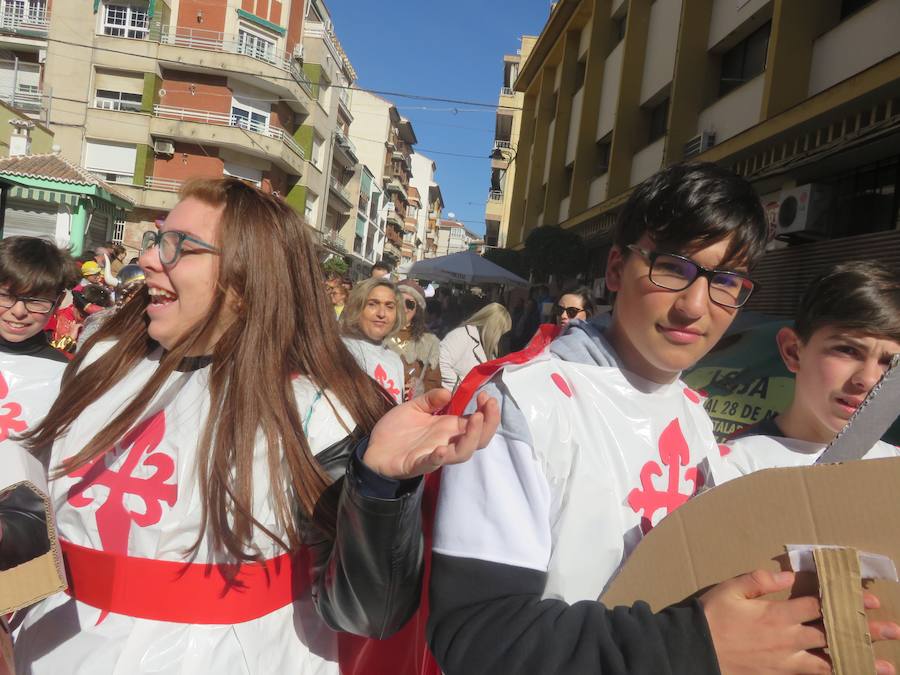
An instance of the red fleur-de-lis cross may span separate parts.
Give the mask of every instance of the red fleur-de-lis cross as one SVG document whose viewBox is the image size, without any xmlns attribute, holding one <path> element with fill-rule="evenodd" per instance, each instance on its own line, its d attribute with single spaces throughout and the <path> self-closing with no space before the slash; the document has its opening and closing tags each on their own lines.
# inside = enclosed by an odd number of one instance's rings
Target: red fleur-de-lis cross
<svg viewBox="0 0 900 675">
<path fill-rule="evenodd" d="M 75 508 L 83 508 L 97 501 L 104 500 L 95 513 L 97 528 L 103 550 L 119 554 L 127 554 L 129 534 L 132 522 L 139 527 L 147 527 L 161 521 L 163 502 L 173 507 L 177 498 L 177 485 L 164 482 L 173 476 L 175 466 L 172 457 L 162 452 L 153 452 L 159 445 L 165 433 L 165 413 L 160 412 L 133 429 L 111 452 L 100 456 L 88 464 L 68 474 L 81 480 L 68 490 L 67 502 Z M 137 496 L 143 502 L 144 512 L 132 511 L 125 503 L 126 494 Z M 105 460 L 106 455 L 118 456 L 126 452 L 124 460 L 117 471 L 108 467 Z M 134 476 L 133 472 L 140 465 L 156 468 L 150 477 Z M 95 489 L 93 496 L 87 497 L 83 493 L 93 486 L 105 486 L 108 491 L 104 499 Z"/>
<path fill-rule="evenodd" d="M 26 421 L 20 418 L 22 412 L 22 408 L 20 404 L 16 402 L 5 402 L 0 409 L 0 435 L 0 441 L 4 441 L 13 433 L 21 433 L 27 429 L 27 425 Z M 4 376 L 0 372 L 0 398 L 5 398 L 9 393 L 9 387 Z"/>
<path fill-rule="evenodd" d="M 374 374 L 375 379 L 388 393 L 396 399 L 399 400 L 400 390 L 396 385 L 393 379 L 389 379 L 387 373 L 382 365 L 378 364 L 375 369 Z"/>
<path fill-rule="evenodd" d="M 658 444 L 660 462 L 669 468 L 664 490 L 659 490 L 654 483 L 654 477 L 663 477 L 663 472 L 659 464 L 652 460 L 647 462 L 640 471 L 641 488 L 635 488 L 629 493 L 627 501 L 634 512 L 641 514 L 641 528 L 645 535 L 653 526 L 653 518 L 657 511 L 665 509 L 665 515 L 669 514 L 687 501 L 701 487 L 697 467 L 687 467 L 690 457 L 690 449 L 680 427 L 679 421 L 676 417 L 664 430 L 660 436 Z M 685 481 L 693 482 L 693 488 L 687 495 L 680 491 L 682 468 Z"/>
</svg>

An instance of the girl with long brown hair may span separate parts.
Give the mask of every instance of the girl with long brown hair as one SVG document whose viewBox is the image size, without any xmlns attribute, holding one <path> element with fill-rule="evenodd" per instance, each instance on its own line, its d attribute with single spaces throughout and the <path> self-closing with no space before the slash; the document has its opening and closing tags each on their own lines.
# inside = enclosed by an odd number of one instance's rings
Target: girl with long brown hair
<svg viewBox="0 0 900 675">
<path fill-rule="evenodd" d="M 421 576 L 420 475 L 449 462 L 464 461 L 487 442 L 499 419 L 496 404 L 482 399 L 478 412 L 466 418 L 434 415 L 449 399 L 438 391 L 396 408 L 334 336 L 334 319 L 314 247 L 302 221 L 286 203 L 236 179 L 191 181 L 159 230 L 145 233 L 140 261 L 147 285 L 87 342 L 65 374 L 61 393 L 41 425 L 26 436 L 32 449 L 50 447 L 51 493 L 69 576 L 70 592 L 50 597 L 28 610 L 15 643 L 18 667 L 32 674 L 70 672 L 136 673 L 338 673 L 336 635 L 325 626 L 383 637 L 397 629 L 416 608 Z"/>
</svg>

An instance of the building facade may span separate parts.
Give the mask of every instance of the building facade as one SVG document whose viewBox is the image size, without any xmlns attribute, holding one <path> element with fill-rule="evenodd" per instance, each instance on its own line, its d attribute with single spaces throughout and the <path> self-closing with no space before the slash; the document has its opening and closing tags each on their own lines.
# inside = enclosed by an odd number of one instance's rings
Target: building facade
<svg viewBox="0 0 900 675">
<path fill-rule="evenodd" d="M 50 109 L 47 91 L 44 84 L 44 67 L 48 44 L 49 19 L 52 9 L 50 0 L 3 0 L 0 5 L 0 101 L 24 113 L 32 119 L 45 123 Z"/>
<path fill-rule="evenodd" d="M 426 256 L 429 227 L 429 214 L 433 208 L 430 199 L 433 188 L 437 187 L 435 180 L 437 165 L 433 160 L 417 151 L 412 157 L 412 174 L 411 184 L 418 194 L 419 204 L 416 210 L 415 222 L 416 230 L 413 240 L 413 261 L 423 260 Z"/>
<path fill-rule="evenodd" d="M 574 229 L 593 251 L 592 276 L 602 275 L 616 214 L 633 187 L 661 167 L 685 159 L 710 160 L 731 168 L 754 184 L 768 212 L 775 243 L 757 273 L 764 289 L 752 301 L 758 310 L 790 314 L 798 292 L 824 264 L 849 257 L 874 257 L 899 265 L 898 197 L 900 186 L 900 46 L 894 27 L 900 24 L 900 4 L 893 0 L 706 0 L 560 0 L 521 70 L 514 88 L 524 96 L 507 246 L 520 246 L 531 229 L 548 224 Z"/>
<path fill-rule="evenodd" d="M 411 158 L 417 139 L 411 122 L 400 115 L 395 105 L 376 95 L 356 90 L 350 106 L 355 120 L 349 136 L 358 151 L 361 162 L 369 167 L 375 180 L 383 193 L 382 213 L 384 218 L 385 232 L 382 258 L 392 266 L 397 266 L 405 259 L 410 259 L 411 255 L 404 256 L 404 238 L 407 228 L 407 210 L 410 206 L 410 181 L 413 175 Z M 406 251 L 410 254 L 412 242 L 407 242 Z"/>
<path fill-rule="evenodd" d="M 438 229 L 436 257 L 444 256 L 469 250 L 473 244 L 484 244 L 483 239 L 478 235 L 473 233 L 466 229 L 463 223 L 453 219 L 439 220 Z M 479 253 L 484 252 L 479 249 Z"/>
<path fill-rule="evenodd" d="M 180 186 L 190 177 L 236 176 L 281 196 L 302 215 L 326 250 L 343 251 L 333 245 L 357 208 L 347 195 L 347 181 L 356 173 L 353 147 L 345 142 L 351 119 L 348 96 L 355 74 L 338 41 L 325 6 L 320 1 L 288 0 L 270 3 L 259 0 L 224 0 L 214 3 L 186 0 L 97 0 L 91 5 L 56 1 L 49 17 L 49 40 L 43 83 L 52 104 L 51 125 L 64 156 L 126 193 L 136 206 L 122 229 L 109 235 L 135 249 L 142 231 L 161 218 L 174 206 Z"/>
<path fill-rule="evenodd" d="M 503 63 L 503 79 L 498 102 L 495 125 L 495 137 L 491 154 L 491 176 L 485 212 L 485 241 L 487 245 L 505 247 L 506 243 L 512 202 L 511 198 L 513 185 L 515 180 L 516 162 L 524 99 L 524 94 L 513 88 L 519 73 L 520 66 L 529 56 L 537 38 L 530 36 L 522 36 L 521 47 L 515 55 L 505 55 Z"/>
</svg>

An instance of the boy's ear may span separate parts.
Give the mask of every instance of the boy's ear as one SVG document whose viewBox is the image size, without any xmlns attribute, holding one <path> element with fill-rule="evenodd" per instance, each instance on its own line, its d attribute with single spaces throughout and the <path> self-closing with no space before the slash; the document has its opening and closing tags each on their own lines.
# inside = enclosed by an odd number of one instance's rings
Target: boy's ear
<svg viewBox="0 0 900 675">
<path fill-rule="evenodd" d="M 800 356 L 799 354 L 802 343 L 799 336 L 793 328 L 785 326 L 780 329 L 776 336 L 776 340 L 779 350 L 781 356 L 785 365 L 790 372 L 796 374 L 799 369 Z"/>
<path fill-rule="evenodd" d="M 606 287 L 608 291 L 617 292 L 621 290 L 623 271 L 625 260 L 622 249 L 617 246 L 613 246 L 610 251 L 608 258 L 606 274 Z"/>
</svg>

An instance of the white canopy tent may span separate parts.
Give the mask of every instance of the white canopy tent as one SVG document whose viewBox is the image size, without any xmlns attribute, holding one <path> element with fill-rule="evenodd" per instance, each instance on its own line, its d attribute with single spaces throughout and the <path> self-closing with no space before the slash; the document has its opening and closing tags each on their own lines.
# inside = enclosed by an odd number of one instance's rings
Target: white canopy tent
<svg viewBox="0 0 900 675">
<path fill-rule="evenodd" d="M 472 285 L 499 284 L 517 286 L 527 286 L 529 282 L 521 277 L 495 264 L 475 253 L 467 251 L 463 251 L 455 254 L 419 261 L 412 265 L 407 274 L 412 278 L 433 281 L 468 284 Z"/>
</svg>

